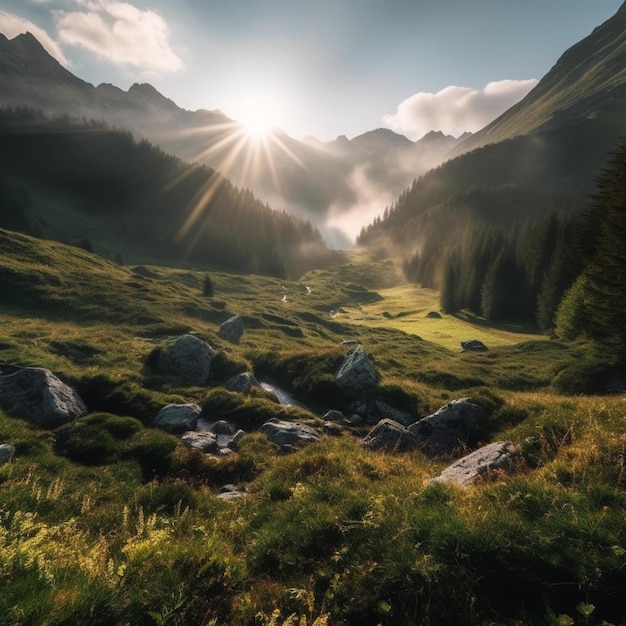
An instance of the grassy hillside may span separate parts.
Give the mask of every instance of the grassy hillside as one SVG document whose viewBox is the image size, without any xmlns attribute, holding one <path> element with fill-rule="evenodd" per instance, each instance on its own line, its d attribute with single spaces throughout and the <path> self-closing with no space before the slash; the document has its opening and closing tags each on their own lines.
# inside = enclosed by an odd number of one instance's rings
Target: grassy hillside
<svg viewBox="0 0 626 626">
<path fill-rule="evenodd" d="M 16 445 L 16 457 L 0 470 L 0 624 L 451 624 L 623 624 L 626 540 L 623 521 L 626 506 L 624 463 L 626 403 L 622 397 L 563 396 L 555 392 L 587 357 L 586 344 L 566 344 L 531 335 L 486 329 L 492 349 L 485 353 L 461 353 L 438 333 L 414 325 L 431 306 L 435 294 L 389 288 L 394 266 L 356 256 L 346 266 L 310 272 L 299 281 L 211 272 L 214 297 L 203 296 L 204 272 L 150 266 L 120 267 L 76 248 L 0 231 L 1 362 L 47 367 L 79 391 L 92 413 L 72 424 L 47 432 L 0 412 L 0 442 Z M 489 416 L 479 436 L 483 442 L 508 438 L 522 446 L 524 459 L 514 473 L 465 490 L 429 482 L 451 459 L 428 457 L 418 451 L 396 454 L 367 451 L 358 443 L 367 428 L 343 423 L 316 443 L 284 456 L 255 429 L 273 415 L 322 427 L 325 410 L 345 407 L 356 398 L 338 389 L 333 376 L 344 355 L 343 340 L 361 341 L 381 376 L 380 384 L 356 399 L 381 398 L 425 416 L 449 400 L 469 395 L 486 406 Z M 175 437 L 151 427 L 151 418 L 167 402 L 196 402 L 247 427 L 238 451 L 228 456 L 203 455 L 186 450 Z M 153 349 L 183 332 L 194 332 L 219 350 L 209 387 L 188 387 L 151 370 Z M 223 379 L 247 369 L 291 392 L 307 409 L 280 406 L 263 393 L 246 397 L 221 389 Z M 243 314 L 247 330 L 238 345 L 217 336 L 218 324 L 234 314 Z M 473 339 L 478 328 L 460 319 L 442 320 L 451 335 Z M 235 483 L 248 495 L 230 503 L 216 496 L 225 483 Z"/>
</svg>

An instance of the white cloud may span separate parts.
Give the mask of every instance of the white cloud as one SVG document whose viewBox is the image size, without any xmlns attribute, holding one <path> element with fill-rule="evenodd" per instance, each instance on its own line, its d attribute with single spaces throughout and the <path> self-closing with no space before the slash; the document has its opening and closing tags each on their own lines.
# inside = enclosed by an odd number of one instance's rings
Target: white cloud
<svg viewBox="0 0 626 626">
<path fill-rule="evenodd" d="M 164 19 L 154 11 L 140 9 L 128 3 L 115 0 L 76 0 L 81 10 L 67 12 L 55 11 L 55 19 L 61 40 L 65 43 L 82 47 L 102 58 L 121 66 L 131 66 L 142 70 L 147 73 L 173 72 L 182 69 L 183 63 L 170 47 L 168 27 Z"/>
<path fill-rule="evenodd" d="M 29 32 L 39 41 L 49 54 L 59 61 L 64 67 L 69 67 L 70 63 L 57 43 L 50 37 L 46 31 L 28 20 L 0 10 L 0 32 L 10 39 L 24 33 Z"/>
<path fill-rule="evenodd" d="M 383 116 L 383 122 L 391 128 L 417 138 L 432 130 L 440 130 L 447 134 L 458 135 L 466 131 L 474 132 L 478 131 L 520 100 L 539 82 L 535 79 L 527 80 L 506 80 L 491 82 L 482 90 L 465 87 L 449 86 L 436 93 L 419 92 L 406 99 L 398 105 L 396 113 Z"/>
</svg>

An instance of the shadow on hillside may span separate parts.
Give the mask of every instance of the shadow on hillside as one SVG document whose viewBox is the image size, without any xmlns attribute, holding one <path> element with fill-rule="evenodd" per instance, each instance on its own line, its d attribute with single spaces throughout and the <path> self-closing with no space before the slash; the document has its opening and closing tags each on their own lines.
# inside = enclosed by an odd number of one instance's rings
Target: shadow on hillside
<svg viewBox="0 0 626 626">
<path fill-rule="evenodd" d="M 449 314 L 451 317 L 464 322 L 478 326 L 487 327 L 491 329 L 519 334 L 534 335 L 540 336 L 544 334 L 536 327 L 520 323 L 504 322 L 491 321 L 473 314 L 468 311 L 464 311 Z"/>
</svg>

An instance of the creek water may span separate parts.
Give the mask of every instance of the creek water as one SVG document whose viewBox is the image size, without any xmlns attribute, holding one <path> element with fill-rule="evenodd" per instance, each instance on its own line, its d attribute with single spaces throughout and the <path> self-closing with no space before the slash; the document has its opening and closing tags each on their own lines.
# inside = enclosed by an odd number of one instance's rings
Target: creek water
<svg viewBox="0 0 626 626">
<path fill-rule="evenodd" d="M 294 398 L 292 394 L 276 385 L 274 383 L 264 382 L 260 382 L 261 386 L 266 390 L 274 394 L 278 399 L 281 405 L 286 406 L 293 406 L 301 408 L 306 408 L 303 404 L 299 402 Z"/>
</svg>

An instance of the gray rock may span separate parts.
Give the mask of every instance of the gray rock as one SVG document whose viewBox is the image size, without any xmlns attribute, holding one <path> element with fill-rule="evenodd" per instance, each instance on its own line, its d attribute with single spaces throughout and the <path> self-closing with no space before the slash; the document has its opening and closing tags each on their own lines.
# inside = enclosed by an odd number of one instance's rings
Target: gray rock
<svg viewBox="0 0 626 626">
<path fill-rule="evenodd" d="M 520 457 L 521 451 L 519 447 L 508 441 L 506 442 L 495 442 L 487 445 L 462 458 L 448 467 L 437 477 L 432 480 L 464 486 L 472 485 L 489 473 L 499 471 L 508 471 L 513 467 L 516 460 Z"/>
<path fill-rule="evenodd" d="M 431 312 L 427 313 L 425 317 L 431 319 L 442 319 L 442 317 L 440 313 L 435 311 L 429 311 Z"/>
<path fill-rule="evenodd" d="M 363 446 L 373 450 L 392 452 L 399 452 L 416 447 L 417 443 L 416 437 L 406 428 L 401 424 L 390 419 L 383 419 L 374 427 L 362 441 Z"/>
<path fill-rule="evenodd" d="M 188 334 L 180 337 L 172 344 L 160 352 L 158 363 L 158 371 L 176 376 L 188 385 L 201 385 L 205 384 L 209 376 L 211 364 L 215 353 L 209 344 L 194 336 Z"/>
<path fill-rule="evenodd" d="M 361 426 L 365 423 L 365 422 L 364 418 L 360 415 L 356 413 L 352 415 L 351 416 L 349 420 L 349 421 L 351 425 L 356 427 Z"/>
<path fill-rule="evenodd" d="M 340 411 L 336 410 L 329 410 L 323 417 L 324 420 L 329 421 L 341 421 L 345 419 L 345 415 Z"/>
<path fill-rule="evenodd" d="M 357 345 L 357 347 L 346 355 L 344 361 L 336 375 L 336 379 L 339 384 L 350 389 L 360 389 L 377 384 L 378 378 L 372 363 L 361 345 Z"/>
<path fill-rule="evenodd" d="M 10 462 L 13 457 L 15 453 L 15 447 L 10 444 L 0 444 L 0 466 Z"/>
<path fill-rule="evenodd" d="M 230 449 L 235 450 L 238 446 L 242 439 L 245 435 L 245 431 L 240 429 L 231 436 L 228 446 Z"/>
<path fill-rule="evenodd" d="M 0 406 L 8 415 L 24 419 L 34 424 L 46 427 L 55 427 L 83 416 L 89 411 L 82 400 L 75 391 L 64 383 L 47 369 L 31 367 L 24 367 L 10 373 L 0 376 Z"/>
<path fill-rule="evenodd" d="M 284 450 L 292 449 L 293 444 L 302 443 L 311 443 L 319 441 L 320 437 L 317 431 L 311 427 L 300 423 L 281 420 L 276 418 L 272 418 L 263 424 L 259 430 L 261 433 L 265 434 L 270 441 L 278 445 Z"/>
<path fill-rule="evenodd" d="M 162 408 L 153 419 L 153 424 L 170 432 L 175 433 L 195 430 L 197 426 L 197 421 L 202 409 L 196 404 L 188 403 L 190 404 L 169 404 Z"/>
<path fill-rule="evenodd" d="M 181 438 L 181 441 L 186 447 L 198 450 L 204 453 L 218 453 L 217 435 L 208 431 L 188 431 L 190 432 L 185 432 Z"/>
<path fill-rule="evenodd" d="M 472 403 L 467 397 L 451 402 L 441 408 L 436 412 L 410 425 L 408 429 L 417 439 L 426 452 L 435 455 L 444 455 L 451 454 L 466 443 L 471 431 L 484 416 L 484 410 L 479 405 Z"/>
<path fill-rule="evenodd" d="M 473 339 L 465 342 L 461 342 L 461 352 L 470 351 L 487 351 L 488 349 L 485 344 L 478 340 Z"/>
<path fill-rule="evenodd" d="M 232 501 L 240 499 L 246 495 L 245 491 L 240 490 L 236 485 L 232 484 L 228 484 L 221 487 L 217 496 L 220 499 L 227 501 Z"/>
<path fill-rule="evenodd" d="M 244 324 L 242 316 L 233 316 L 221 324 L 218 331 L 219 336 L 233 343 L 239 343 L 240 339 L 244 332 Z"/>
<path fill-rule="evenodd" d="M 245 394 L 249 394 L 253 388 L 262 387 L 252 373 L 246 372 L 234 376 L 228 379 L 224 385 L 227 390 L 234 392 Z"/>
<path fill-rule="evenodd" d="M 217 435 L 233 435 L 235 432 L 235 426 L 229 422 L 225 420 L 219 420 L 211 426 L 209 430 Z"/>
</svg>

